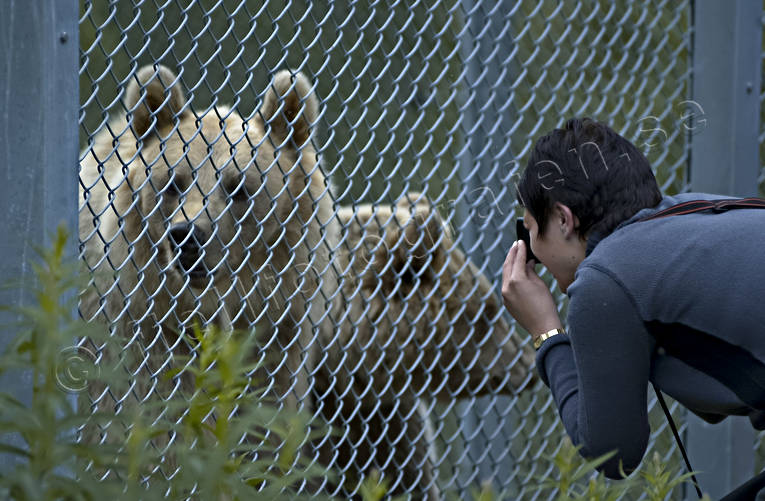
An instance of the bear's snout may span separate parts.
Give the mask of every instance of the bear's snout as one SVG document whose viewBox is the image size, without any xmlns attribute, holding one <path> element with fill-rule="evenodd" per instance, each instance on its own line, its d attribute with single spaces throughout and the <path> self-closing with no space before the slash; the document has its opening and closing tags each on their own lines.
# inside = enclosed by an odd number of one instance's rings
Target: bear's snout
<svg viewBox="0 0 765 501">
<path fill-rule="evenodd" d="M 208 239 L 208 237 L 204 231 L 194 224 L 189 222 L 173 224 L 169 230 L 169 237 L 174 253 L 178 258 L 176 262 L 176 266 L 182 273 L 187 275 L 191 278 L 202 278 L 207 275 L 207 271 L 203 261 L 204 253 L 204 246 Z"/>
</svg>

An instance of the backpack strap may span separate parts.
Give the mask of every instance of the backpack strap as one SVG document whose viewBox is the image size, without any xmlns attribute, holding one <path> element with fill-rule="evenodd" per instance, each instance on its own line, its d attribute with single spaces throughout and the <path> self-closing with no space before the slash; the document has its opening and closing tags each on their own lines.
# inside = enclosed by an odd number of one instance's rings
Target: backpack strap
<svg viewBox="0 0 765 501">
<path fill-rule="evenodd" d="M 646 217 L 640 219 L 639 222 L 652 220 L 674 215 L 680 215 L 709 210 L 718 213 L 733 209 L 750 208 L 758 208 L 765 209 L 765 199 L 753 197 L 747 198 L 724 199 L 708 200 L 694 200 L 675 205 Z"/>
</svg>

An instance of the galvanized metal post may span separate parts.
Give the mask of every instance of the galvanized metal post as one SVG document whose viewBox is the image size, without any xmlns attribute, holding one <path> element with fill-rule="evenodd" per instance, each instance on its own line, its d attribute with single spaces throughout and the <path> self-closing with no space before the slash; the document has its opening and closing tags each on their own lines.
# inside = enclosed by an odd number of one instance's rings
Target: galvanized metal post
<svg viewBox="0 0 765 501">
<path fill-rule="evenodd" d="M 759 115 L 760 111 L 759 94 L 761 74 L 760 64 L 762 41 L 762 1 L 736 0 L 729 2 L 694 1 L 693 32 L 693 100 L 702 108 L 706 123 L 702 134 L 691 138 L 690 182 L 692 190 L 740 196 L 757 196 L 760 164 L 758 153 Z M 703 490 L 716 499 L 753 476 L 755 434 L 747 418 L 729 418 L 716 426 L 706 423 L 689 413 L 686 434 L 688 450 L 693 468 L 701 473 L 697 477 Z M 692 490 L 686 498 L 693 499 Z"/>
<path fill-rule="evenodd" d="M 460 40 L 460 49 L 464 62 L 462 110 L 464 141 L 458 164 L 463 185 L 457 207 L 460 224 L 457 229 L 462 247 L 487 276 L 495 281 L 497 294 L 500 290 L 501 268 L 507 251 L 515 238 L 515 229 L 510 219 L 514 198 L 508 177 L 514 154 L 511 132 L 517 121 L 517 113 L 512 104 L 513 89 L 509 84 L 517 73 L 509 56 L 514 53 L 510 25 L 511 17 L 517 9 L 515 2 L 503 1 L 460 0 L 466 17 Z M 462 405 L 459 412 L 463 418 L 461 423 L 466 443 L 465 468 L 460 469 L 459 496 L 468 498 L 478 482 L 493 481 L 499 489 L 515 466 L 504 441 L 493 439 L 503 427 L 509 437 L 520 422 L 514 410 L 503 416 L 491 409 L 505 410 L 511 406 L 509 397 L 481 397 Z"/>
<path fill-rule="evenodd" d="M 31 264 L 36 257 L 34 247 L 50 245 L 49 237 L 59 224 L 69 227 L 71 256 L 76 256 L 77 242 L 78 119 L 79 100 L 78 79 L 78 0 L 11 0 L 4 8 L 3 20 L 0 24 L 0 60 L 3 69 L 0 81 L 0 169 L 2 175 L 0 189 L 0 282 L 20 281 L 22 288 L 0 289 L 0 305 L 23 306 L 31 301 L 23 288 L 32 278 Z M 29 399 L 31 391 L 31 375 L 15 372 L 0 378 L 0 388 L 10 392 L 23 401 Z M 13 314 L 1 312 L 0 323 L 4 327 L 0 336 L 0 350 L 5 347 L 13 333 L 9 328 L 17 319 Z M 14 467 L 9 457 L 0 455 L 0 474 Z M 19 438 L 14 445 L 22 446 Z"/>
<path fill-rule="evenodd" d="M 741 196 L 753 196 L 757 194 L 757 183 L 760 167 L 758 151 L 759 117 L 760 108 L 759 95 L 761 77 L 762 3 L 749 0 L 737 0 L 730 2 L 694 2 L 693 37 L 693 100 L 702 108 L 706 123 L 702 133 L 691 140 L 691 184 L 692 190 Z"/>
</svg>

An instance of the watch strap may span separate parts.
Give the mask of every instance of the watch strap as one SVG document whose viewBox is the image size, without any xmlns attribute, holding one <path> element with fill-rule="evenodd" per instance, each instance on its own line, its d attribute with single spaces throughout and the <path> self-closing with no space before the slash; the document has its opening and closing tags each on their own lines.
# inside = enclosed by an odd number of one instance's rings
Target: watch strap
<svg viewBox="0 0 765 501">
<path fill-rule="evenodd" d="M 561 328 L 557 328 L 548 331 L 542 334 L 535 339 L 534 343 L 534 347 L 537 351 L 545 341 L 550 338 L 556 335 L 561 334 L 565 334 L 565 330 Z"/>
</svg>

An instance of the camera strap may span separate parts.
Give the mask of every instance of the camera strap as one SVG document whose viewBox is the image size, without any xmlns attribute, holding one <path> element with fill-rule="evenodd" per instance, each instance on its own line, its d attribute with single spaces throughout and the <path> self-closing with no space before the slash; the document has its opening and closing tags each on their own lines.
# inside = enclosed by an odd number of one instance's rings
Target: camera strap
<svg viewBox="0 0 765 501">
<path fill-rule="evenodd" d="M 695 200 L 678 204 L 643 218 L 636 222 L 642 222 L 672 216 L 704 211 L 712 211 L 716 213 L 725 212 L 732 209 L 753 208 L 765 209 L 765 199 L 754 197 L 747 198 L 704 200 Z M 653 385 L 657 399 L 666 417 L 692 480 L 700 500 L 703 496 L 675 424 L 661 391 L 655 383 Z"/>
<path fill-rule="evenodd" d="M 677 443 L 688 471 L 689 472 L 699 499 L 704 498 L 686 452 L 684 448 L 677 429 L 661 391 L 656 384 L 653 384 L 655 393 L 661 407 L 666 416 L 672 432 Z"/>
<path fill-rule="evenodd" d="M 661 218 L 674 215 L 680 215 L 709 210 L 718 213 L 727 211 L 732 209 L 753 208 L 765 208 L 765 199 L 753 197 L 747 198 L 722 199 L 710 200 L 694 200 L 675 205 L 646 217 L 640 219 L 636 222 L 642 222 Z"/>
</svg>

